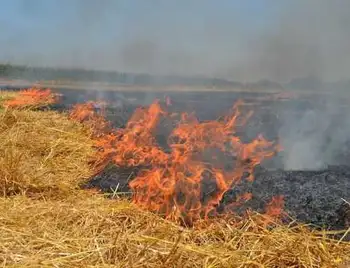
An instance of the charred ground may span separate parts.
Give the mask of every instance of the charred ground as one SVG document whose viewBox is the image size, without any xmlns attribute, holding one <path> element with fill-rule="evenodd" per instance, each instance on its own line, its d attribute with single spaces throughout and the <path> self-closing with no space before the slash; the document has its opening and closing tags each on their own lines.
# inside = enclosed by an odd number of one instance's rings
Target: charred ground
<svg viewBox="0 0 350 268">
<path fill-rule="evenodd" d="M 56 89 L 57 92 L 63 95 L 61 102 L 54 107 L 59 110 L 68 110 L 76 103 L 94 100 L 104 100 L 110 104 L 107 108 L 107 119 L 112 122 L 115 127 L 123 127 L 134 110 L 141 105 L 147 106 L 155 99 L 165 100 L 166 95 L 170 97 L 172 103 L 168 110 L 172 112 L 194 112 L 200 120 L 211 120 L 219 118 L 228 112 L 235 101 L 242 99 L 246 104 L 245 109 L 254 111 L 252 118 L 248 121 L 248 125 L 238 133 L 242 140 L 249 141 L 261 133 L 269 140 L 279 140 L 283 128 L 288 124 L 287 119 L 292 117 L 296 120 L 311 112 L 322 118 L 326 104 L 332 103 L 336 106 L 331 115 L 327 112 L 328 127 L 323 132 L 320 147 L 327 149 L 332 142 L 334 129 L 341 129 L 349 110 L 346 99 L 324 94 L 315 94 L 301 95 L 296 98 L 272 98 L 271 94 L 251 92 L 136 92 L 121 92 L 109 91 Z M 282 194 L 285 198 L 285 209 L 293 217 L 300 221 L 305 222 L 332 229 L 341 229 L 348 228 L 350 223 L 350 208 L 343 200 L 350 200 L 350 150 L 349 146 L 350 136 L 349 131 L 349 140 L 343 140 L 342 149 L 333 153 L 332 161 L 326 162 L 322 168 L 303 170 L 286 170 L 284 165 L 285 161 L 285 152 L 281 152 L 275 157 L 265 162 L 255 170 L 255 179 L 253 183 L 241 182 L 225 195 L 222 204 L 229 203 L 236 195 L 246 192 L 251 192 L 253 197 L 243 208 L 251 208 L 255 210 L 262 211 L 267 202 L 274 196 Z M 116 190 L 129 194 L 128 182 L 134 178 L 139 170 L 133 169 L 120 169 L 112 165 L 91 179 L 85 187 L 97 187 L 106 192 L 112 192 Z M 168 122 L 161 122 L 157 135 L 158 143 L 167 151 L 167 136 L 173 126 Z M 207 185 L 203 190 L 203 196 L 209 194 L 211 185 Z M 307 131 L 298 138 L 307 137 Z"/>
</svg>

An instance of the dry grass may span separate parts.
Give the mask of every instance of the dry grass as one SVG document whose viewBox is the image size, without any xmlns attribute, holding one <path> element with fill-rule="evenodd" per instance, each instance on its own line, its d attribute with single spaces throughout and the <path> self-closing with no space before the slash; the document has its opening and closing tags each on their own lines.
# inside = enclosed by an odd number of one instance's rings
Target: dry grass
<svg viewBox="0 0 350 268">
<path fill-rule="evenodd" d="M 3 105 L 5 102 L 14 98 L 18 95 L 17 94 L 16 92 L 6 91 L 1 91 L 0 89 L 0 110 L 3 109 Z"/>
<path fill-rule="evenodd" d="M 213 222 L 201 224 L 191 229 L 186 229 L 146 211 L 142 211 L 127 201 L 121 199 L 115 200 L 106 199 L 104 196 L 76 189 L 77 183 L 91 173 L 88 161 L 92 154 L 91 143 L 88 132 L 62 115 L 52 112 L 1 110 L 0 115 L 0 186 L 4 196 L 0 198 L 0 264 L 5 267 L 326 267 L 340 267 L 350 262 L 350 243 L 327 239 L 325 233 L 318 233 L 300 225 L 295 227 L 281 226 L 271 229 L 267 229 L 260 226 L 254 215 L 238 224 L 232 224 L 228 221 L 218 219 Z M 38 193 L 46 198 L 38 198 L 34 193 Z"/>
<path fill-rule="evenodd" d="M 218 220 L 205 228 L 184 229 L 153 214 L 139 210 L 129 203 L 121 200 L 108 200 L 100 196 L 78 193 L 75 197 L 70 197 L 65 200 L 40 201 L 21 196 L 0 199 L 0 227 L 1 231 L 0 242 L 0 261 L 7 267 L 86 267 L 90 265 L 107 267 L 112 264 L 118 267 L 338 267 L 343 262 L 350 261 L 350 244 L 338 243 L 318 236 L 305 227 L 286 228 L 282 226 L 269 230 L 261 228 L 251 219 L 234 227 L 223 221 Z"/>
<path fill-rule="evenodd" d="M 25 110 L 16 110 L 6 109 L 0 112 L 0 195 L 8 195 L 27 192 L 32 193 L 40 193 L 49 194 L 56 191 L 69 191 L 76 187 L 80 181 L 90 175 L 91 170 L 88 164 L 88 160 L 92 155 L 93 151 L 91 147 L 91 142 L 87 133 L 82 127 L 70 121 L 63 115 L 53 112 L 45 112 Z"/>
</svg>

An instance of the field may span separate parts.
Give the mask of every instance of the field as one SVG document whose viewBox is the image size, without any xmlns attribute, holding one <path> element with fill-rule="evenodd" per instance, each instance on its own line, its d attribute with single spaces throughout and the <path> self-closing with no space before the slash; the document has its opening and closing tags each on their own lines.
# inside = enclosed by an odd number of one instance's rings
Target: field
<svg viewBox="0 0 350 268">
<path fill-rule="evenodd" d="M 305 96 L 301 99 L 274 99 L 268 93 L 196 92 L 110 92 L 106 91 L 58 89 L 54 90 L 63 95 L 61 102 L 52 106 L 51 110 L 7 108 L 0 109 L 0 187 L 2 194 L 0 201 L 1 217 L 0 260 L 3 267 L 347 267 L 350 261 L 349 226 L 349 168 L 343 165 L 347 163 L 347 154 L 339 154 L 339 166 L 309 171 L 283 170 L 283 155 L 275 156 L 255 170 L 255 181 L 250 185 L 237 185 L 243 193 L 249 189 L 254 197 L 244 205 L 254 210 L 246 216 L 218 217 L 197 221 L 191 228 L 141 208 L 120 190 L 125 177 L 117 171 L 96 174 L 94 162 L 96 155 L 92 130 L 85 125 L 69 119 L 68 113 L 74 103 L 92 100 L 107 100 L 110 104 L 106 110 L 106 117 L 117 127 L 124 127 L 135 108 L 141 105 L 149 106 L 156 97 L 164 101 L 165 96 L 170 96 L 172 104 L 168 109 L 172 112 L 195 110 L 200 120 L 213 120 L 225 114 L 236 100 L 245 99 L 244 109 L 255 111 L 244 131 L 239 132 L 240 138 L 248 142 L 260 132 L 270 140 L 276 140 L 284 119 L 292 114 L 298 117 L 310 108 L 322 111 L 325 96 Z M 262 205 L 278 194 L 285 197 L 285 209 L 294 220 L 286 222 L 277 219 L 269 222 L 268 227 Z M 166 124 L 157 133 L 157 141 L 164 150 L 168 150 L 163 136 L 172 129 Z M 339 108 L 335 116 L 340 117 L 347 115 L 346 100 L 336 99 Z M 17 95 L 13 92 L 0 92 L 0 106 Z M 227 193 L 223 201 L 232 199 L 235 191 Z M 81 185 L 95 186 L 91 189 L 81 189 Z M 125 191 L 131 191 L 125 184 Z M 96 186 L 104 191 L 96 191 Z"/>
</svg>

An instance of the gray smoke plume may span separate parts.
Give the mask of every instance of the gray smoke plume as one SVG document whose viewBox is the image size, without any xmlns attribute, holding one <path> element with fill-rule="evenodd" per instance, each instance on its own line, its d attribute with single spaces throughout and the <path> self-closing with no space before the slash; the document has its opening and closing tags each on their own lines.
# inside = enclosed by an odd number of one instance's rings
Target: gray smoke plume
<svg viewBox="0 0 350 268">
<path fill-rule="evenodd" d="M 23 1 L 16 0 L 22 24 L 18 23 L 19 18 L 15 16 L 6 20 L 0 18 L 2 31 L 12 34 L 0 37 L 1 45 L 0 60 L 33 65 L 76 67 L 162 74 L 201 75 L 222 77 L 243 82 L 264 79 L 279 81 L 287 81 L 296 77 L 314 75 L 327 80 L 335 80 L 348 77 L 348 70 L 350 66 L 350 2 L 346 0 L 324 0 L 266 1 L 261 12 L 256 9 L 260 7 L 258 2 L 247 5 L 240 2 L 222 1 L 218 2 L 193 0 L 189 1 L 145 1 L 79 0 Z M 46 22 L 53 16 L 60 17 L 55 25 Z"/>
<path fill-rule="evenodd" d="M 349 78 L 348 72 L 345 70 L 349 68 L 350 60 L 350 31 L 348 30 L 350 25 L 350 2 L 345 0 L 325 1 L 309 0 L 307 1 L 291 1 L 289 9 L 284 11 L 279 22 L 273 26 L 274 30 L 267 33 L 261 42 L 256 42 L 257 50 L 260 54 L 255 56 L 251 59 L 251 64 L 256 63 L 256 68 L 261 70 L 263 76 L 281 81 L 290 79 L 294 77 L 317 76 L 324 80 L 335 80 L 345 78 Z"/>
<path fill-rule="evenodd" d="M 264 79 L 286 83 L 294 78 L 313 76 L 322 81 L 334 81 L 349 78 L 350 60 L 350 0 L 322 0 L 266 1 L 263 5 L 253 1 L 248 6 L 241 1 L 224 1 L 194 0 L 190 1 L 94 0 L 30 0 L 15 1 L 21 17 L 5 18 L 0 17 L 0 30 L 8 35 L 0 34 L 0 61 L 38 66 L 56 66 L 173 75 L 202 75 L 246 82 Z M 340 107 L 339 102 L 327 100 L 323 107 L 311 108 L 301 111 L 296 105 L 292 114 L 283 115 L 281 119 L 283 123 L 279 133 L 284 149 L 284 167 L 290 169 L 320 168 L 328 164 L 339 163 L 348 159 L 340 156 L 350 134 L 350 123 L 346 116 L 348 110 Z M 328 87 L 321 83 L 311 87 L 306 84 L 305 89 L 317 91 L 321 87 L 336 94 L 332 87 Z M 45 23 L 52 16 L 60 16 L 59 22 L 54 25 Z M 144 102 L 149 102 L 154 96 L 149 92 Z"/>
<path fill-rule="evenodd" d="M 279 134 L 283 148 L 283 164 L 285 169 L 292 170 L 312 170 L 323 169 L 330 165 L 349 165 L 350 157 L 350 119 L 348 116 L 350 109 L 345 105 L 341 105 L 340 99 L 335 99 L 331 96 L 322 96 L 327 99 L 322 105 L 311 107 L 305 109 L 296 106 L 281 118 L 282 124 Z"/>
</svg>

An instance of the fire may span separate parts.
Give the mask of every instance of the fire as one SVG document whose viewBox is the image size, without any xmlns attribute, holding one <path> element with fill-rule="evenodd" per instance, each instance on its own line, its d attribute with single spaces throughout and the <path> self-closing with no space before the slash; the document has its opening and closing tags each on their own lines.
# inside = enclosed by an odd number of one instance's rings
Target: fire
<svg viewBox="0 0 350 268">
<path fill-rule="evenodd" d="M 129 184 L 133 192 L 133 202 L 143 208 L 162 214 L 169 219 L 179 220 L 183 223 L 190 225 L 202 218 L 206 219 L 211 216 L 217 214 L 217 208 L 225 193 L 245 177 L 250 181 L 254 180 L 253 173 L 254 167 L 264 159 L 273 156 L 279 149 L 278 144 L 268 141 L 261 136 L 248 143 L 243 143 L 236 133 L 237 128 L 245 125 L 252 113 L 243 114 L 240 109 L 242 102 L 235 103 L 231 113 L 222 120 L 201 122 L 193 115 L 183 113 L 178 120 L 177 125 L 173 130 L 168 139 L 168 145 L 172 150 L 166 153 L 157 143 L 155 136 L 156 128 L 162 117 L 172 118 L 175 116 L 165 112 L 157 100 L 150 107 L 137 109 L 124 129 L 117 129 L 113 133 L 103 136 L 96 141 L 96 145 L 99 149 L 98 156 L 102 163 L 112 162 L 120 167 L 141 167 L 142 169 Z M 237 199 L 233 206 L 245 202 L 251 198 L 251 193 L 245 193 Z"/>
<path fill-rule="evenodd" d="M 266 215 L 273 217 L 278 217 L 283 214 L 284 200 L 284 196 L 274 196 L 271 201 L 267 204 L 266 209 Z"/>
<path fill-rule="evenodd" d="M 44 106 L 55 103 L 57 100 L 57 95 L 53 94 L 51 90 L 52 89 L 46 88 L 48 89 L 41 89 L 37 87 L 34 87 L 20 91 L 18 95 L 14 98 L 10 100 L 9 100 L 4 103 L 5 107 L 14 108 L 36 107 Z"/>
<path fill-rule="evenodd" d="M 284 196 L 280 195 L 278 196 L 274 196 L 266 206 L 265 209 L 265 213 L 263 214 L 264 218 L 262 223 L 266 226 L 270 224 L 271 223 L 282 220 L 286 214 L 284 210 L 284 206 L 285 202 L 284 200 Z"/>
<path fill-rule="evenodd" d="M 167 163 L 169 155 L 162 151 L 157 144 L 154 135 L 155 128 L 161 115 L 166 113 L 161 108 L 159 102 L 155 102 L 148 108 L 138 108 L 134 113 L 127 123 L 126 128 L 122 129 L 118 129 L 111 134 L 103 136 L 96 141 L 96 146 L 101 149 L 98 153 L 98 159 L 106 163 L 110 161 L 114 162 L 116 165 L 128 167 L 139 166 L 147 166 L 153 164 L 160 165 L 158 164 Z"/>
<path fill-rule="evenodd" d="M 94 136 L 98 136 L 103 134 L 107 132 L 110 126 L 108 122 L 106 121 L 105 116 L 105 103 L 101 102 L 88 102 L 81 104 L 76 104 L 71 111 L 69 115 L 70 119 L 84 124 L 90 127 Z"/>
</svg>

